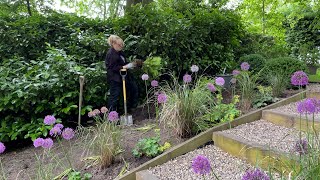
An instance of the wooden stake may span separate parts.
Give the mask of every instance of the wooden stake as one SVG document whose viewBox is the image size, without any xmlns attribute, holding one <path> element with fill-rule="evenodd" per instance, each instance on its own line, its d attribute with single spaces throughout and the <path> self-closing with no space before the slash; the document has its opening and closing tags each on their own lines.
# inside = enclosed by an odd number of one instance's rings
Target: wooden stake
<svg viewBox="0 0 320 180">
<path fill-rule="evenodd" d="M 78 122 L 78 126 L 81 126 L 81 115 L 82 99 L 83 92 L 84 80 L 85 80 L 84 76 L 80 76 L 79 79 L 80 86 L 79 101 L 79 107 L 78 105 L 79 109 Z"/>
</svg>

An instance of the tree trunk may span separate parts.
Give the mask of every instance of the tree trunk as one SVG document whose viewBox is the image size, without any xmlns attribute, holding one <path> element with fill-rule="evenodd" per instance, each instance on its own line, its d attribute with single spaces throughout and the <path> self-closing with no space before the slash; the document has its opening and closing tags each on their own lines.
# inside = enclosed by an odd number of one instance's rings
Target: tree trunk
<svg viewBox="0 0 320 180">
<path fill-rule="evenodd" d="M 27 5 L 28 13 L 31 17 L 32 15 L 30 4 L 30 0 L 25 0 L 27 1 Z"/>
</svg>

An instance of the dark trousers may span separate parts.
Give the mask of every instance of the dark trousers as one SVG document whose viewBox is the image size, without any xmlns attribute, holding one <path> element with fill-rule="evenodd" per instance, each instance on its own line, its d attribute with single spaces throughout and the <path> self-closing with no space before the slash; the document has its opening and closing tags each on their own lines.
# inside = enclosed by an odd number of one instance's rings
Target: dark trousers
<svg viewBox="0 0 320 180">
<path fill-rule="evenodd" d="M 117 111 L 118 103 L 120 95 L 123 93 L 123 86 L 122 82 L 110 81 L 108 83 L 110 90 L 110 94 L 108 100 L 108 106 L 109 112 L 112 111 Z M 138 103 L 138 89 L 137 85 L 133 79 L 127 79 L 126 82 L 126 86 L 127 104 L 127 108 L 129 109 L 137 107 Z"/>
</svg>

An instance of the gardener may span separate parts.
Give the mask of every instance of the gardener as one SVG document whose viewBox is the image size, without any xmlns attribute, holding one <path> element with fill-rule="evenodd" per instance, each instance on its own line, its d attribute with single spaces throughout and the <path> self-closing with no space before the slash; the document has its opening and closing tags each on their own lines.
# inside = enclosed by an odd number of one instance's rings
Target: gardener
<svg viewBox="0 0 320 180">
<path fill-rule="evenodd" d="M 117 109 L 119 96 L 122 91 L 122 78 L 120 74 L 120 69 L 132 69 L 138 65 L 136 61 L 132 63 L 128 63 L 123 52 L 124 42 L 120 37 L 115 35 L 111 35 L 108 39 L 108 44 L 111 46 L 107 53 L 105 61 L 107 72 L 107 81 L 110 91 L 110 95 L 108 99 L 108 105 L 109 111 L 116 111 Z M 129 111 L 137 106 L 138 98 L 138 88 L 135 82 L 133 77 L 130 72 L 127 72 L 126 81 L 126 86 L 128 97 L 128 107 Z"/>
</svg>

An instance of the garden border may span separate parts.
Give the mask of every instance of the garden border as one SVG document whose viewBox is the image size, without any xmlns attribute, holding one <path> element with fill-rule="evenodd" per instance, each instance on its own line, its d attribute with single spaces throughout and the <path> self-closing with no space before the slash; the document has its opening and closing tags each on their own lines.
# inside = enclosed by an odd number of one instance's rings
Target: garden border
<svg viewBox="0 0 320 180">
<path fill-rule="evenodd" d="M 254 111 L 239 117 L 229 123 L 229 122 L 224 123 L 211 128 L 195 136 L 184 142 L 173 147 L 167 151 L 160 155 L 131 170 L 122 176 L 115 180 L 136 180 L 136 173 L 143 170 L 162 164 L 174 158 L 182 155 L 194 150 L 211 141 L 212 141 L 212 136 L 213 132 L 225 130 L 231 128 L 235 127 L 239 125 L 252 122 L 258 120 L 262 117 L 262 111 L 265 110 L 270 109 L 289 104 L 289 103 L 298 101 L 302 97 L 307 97 L 305 96 L 312 97 L 317 96 L 318 93 L 309 93 L 308 90 L 306 90 L 294 95 L 275 103 L 260 109 Z"/>
</svg>

